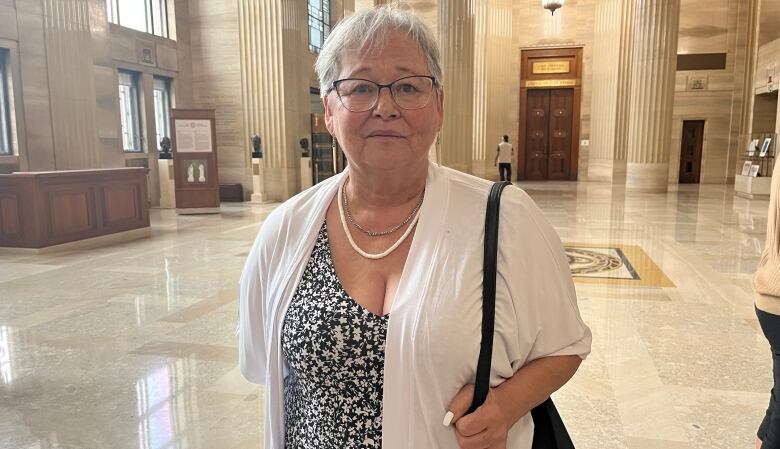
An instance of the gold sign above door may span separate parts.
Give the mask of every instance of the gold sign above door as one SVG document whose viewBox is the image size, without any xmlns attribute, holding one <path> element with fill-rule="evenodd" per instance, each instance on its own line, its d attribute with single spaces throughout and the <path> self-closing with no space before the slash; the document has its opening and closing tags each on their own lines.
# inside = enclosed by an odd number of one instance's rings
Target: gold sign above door
<svg viewBox="0 0 780 449">
<path fill-rule="evenodd" d="M 547 62 L 534 62 L 532 66 L 532 74 L 553 74 L 570 73 L 570 61 L 549 61 Z"/>
</svg>

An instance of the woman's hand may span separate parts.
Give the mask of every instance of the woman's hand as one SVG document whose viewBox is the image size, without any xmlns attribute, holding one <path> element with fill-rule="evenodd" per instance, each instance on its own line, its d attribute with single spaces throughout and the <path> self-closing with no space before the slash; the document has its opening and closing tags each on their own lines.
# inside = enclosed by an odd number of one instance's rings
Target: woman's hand
<svg viewBox="0 0 780 449">
<path fill-rule="evenodd" d="M 470 384 L 463 387 L 451 402 L 444 423 L 447 427 L 453 423 L 460 449 L 506 449 L 508 431 L 511 426 L 508 415 L 502 410 L 493 388 L 490 389 L 485 403 L 469 415 L 465 415 L 473 401 L 474 385 Z"/>
</svg>

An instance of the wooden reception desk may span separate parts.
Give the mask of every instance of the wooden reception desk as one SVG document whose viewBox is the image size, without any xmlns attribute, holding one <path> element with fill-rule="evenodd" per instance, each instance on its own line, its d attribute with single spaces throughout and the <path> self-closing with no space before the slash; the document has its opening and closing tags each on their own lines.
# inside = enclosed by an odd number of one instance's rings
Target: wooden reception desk
<svg viewBox="0 0 780 449">
<path fill-rule="evenodd" d="M 0 247 L 41 248 L 128 231 L 149 227 L 149 206 L 147 190 L 147 168 L 142 168 L 107 169 L 40 172 L 20 172 L 0 176 Z"/>
</svg>

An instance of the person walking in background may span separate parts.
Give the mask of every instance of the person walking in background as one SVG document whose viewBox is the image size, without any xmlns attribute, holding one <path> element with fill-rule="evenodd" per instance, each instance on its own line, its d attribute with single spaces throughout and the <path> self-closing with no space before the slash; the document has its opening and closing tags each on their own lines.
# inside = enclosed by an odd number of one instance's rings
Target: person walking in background
<svg viewBox="0 0 780 449">
<path fill-rule="evenodd" d="M 756 448 L 761 449 L 780 449 L 780 443 L 780 263 L 780 164 L 776 164 L 772 178 L 767 226 L 767 235 L 766 244 L 757 270 L 753 280 L 755 292 L 756 313 L 763 332 L 769 342 L 772 351 L 774 384 L 770 394 L 769 406 L 757 433 Z"/>
<path fill-rule="evenodd" d="M 512 178 L 511 163 L 514 156 L 514 150 L 512 145 L 508 141 L 510 136 L 506 135 L 503 135 L 503 141 L 498 144 L 496 157 L 494 162 L 494 166 L 498 165 L 500 180 L 503 181 L 510 181 L 511 183 Z"/>
</svg>

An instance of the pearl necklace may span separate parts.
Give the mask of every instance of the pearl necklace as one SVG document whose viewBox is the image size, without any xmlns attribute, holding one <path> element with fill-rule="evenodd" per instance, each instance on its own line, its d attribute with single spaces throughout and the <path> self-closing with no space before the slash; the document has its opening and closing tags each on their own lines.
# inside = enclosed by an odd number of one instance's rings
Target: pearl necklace
<svg viewBox="0 0 780 449">
<path fill-rule="evenodd" d="M 375 260 L 381 259 L 389 255 L 401 245 L 409 236 L 419 220 L 421 208 L 417 210 L 404 234 L 389 248 L 384 252 L 377 254 L 368 253 L 364 251 L 355 243 L 348 225 L 345 215 L 343 200 L 344 196 L 344 183 L 342 183 L 339 188 L 338 197 L 338 203 L 341 222 L 346 235 L 350 244 L 355 252 L 368 259 Z"/>
<path fill-rule="evenodd" d="M 365 234 L 371 237 L 385 236 L 394 233 L 411 221 L 421 206 L 424 198 L 424 194 L 421 196 L 419 201 L 411 212 L 404 220 L 404 221 L 393 227 L 385 231 L 368 231 L 357 222 L 352 215 L 349 206 L 348 199 L 346 195 L 346 190 L 342 188 L 343 192 L 342 197 L 344 205 L 345 214 L 350 223 L 359 230 Z"/>
</svg>

